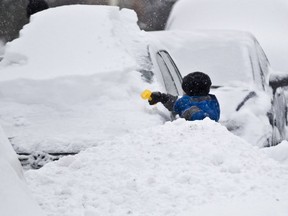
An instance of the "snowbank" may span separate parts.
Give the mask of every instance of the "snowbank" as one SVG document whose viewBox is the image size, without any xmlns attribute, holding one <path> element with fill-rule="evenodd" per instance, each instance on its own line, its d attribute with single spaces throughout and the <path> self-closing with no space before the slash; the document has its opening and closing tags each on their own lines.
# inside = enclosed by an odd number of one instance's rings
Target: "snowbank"
<svg viewBox="0 0 288 216">
<path fill-rule="evenodd" d="M 166 120 L 158 115 L 159 111 L 148 107 L 147 103 L 140 98 L 140 94 L 144 89 L 156 87 L 144 81 L 139 70 L 145 69 L 150 65 L 147 61 L 147 41 L 137 25 L 136 12 L 115 7 L 100 6 L 74 5 L 55 8 L 43 11 L 32 16 L 31 22 L 21 32 L 21 36 L 7 45 L 5 55 L 0 67 L 0 104 L 1 124 L 18 152 L 44 151 L 49 152 L 77 152 L 90 146 L 94 146 L 103 139 L 109 139 L 135 129 L 160 124 Z"/>
<path fill-rule="evenodd" d="M 103 140 L 124 134 L 132 130 L 160 124 L 167 120 L 160 115 L 161 113 L 157 107 L 149 107 L 148 103 L 140 98 L 141 91 L 146 88 L 151 88 L 150 84 L 144 83 L 139 74 L 135 71 L 125 71 L 85 77 L 71 77 L 63 79 L 44 81 L 31 81 L 27 80 L 10 83 L 2 83 L 0 90 L 3 91 L 7 87 L 6 95 L 0 103 L 1 122 L 12 142 L 16 151 L 30 153 L 34 151 L 41 151 L 53 153 L 74 152 L 78 152 L 91 146 L 95 146 Z M 17 91 L 21 88 L 21 92 Z"/>
<path fill-rule="evenodd" d="M 45 215 L 31 196 L 23 177 L 22 168 L 16 154 L 13 149 L 7 138 L 4 134 L 2 129 L 0 126 L 0 168 L 1 172 L 0 177 L 0 209 L 1 215 L 10 216 L 21 216 L 25 215 L 34 216 L 40 216 Z"/>
<path fill-rule="evenodd" d="M 288 63 L 285 58 L 288 54 L 288 42 L 287 44 L 288 28 L 287 24 L 288 18 L 288 6 L 287 1 L 283 0 L 199 0 L 179 0 L 173 7 L 171 14 L 167 23 L 167 29 L 172 30 L 213 29 L 228 29 L 248 31 L 255 35 L 264 49 L 272 66 L 275 70 L 288 71 Z"/>
<path fill-rule="evenodd" d="M 288 165 L 288 141 L 284 140 L 286 141 L 283 141 L 279 144 L 276 146 L 275 146 L 268 148 L 264 148 L 260 150 L 270 157 L 274 159 L 275 160 Z"/>
<path fill-rule="evenodd" d="M 26 177 L 34 195 L 45 210 L 50 216 L 81 215 L 89 216 L 104 215 L 149 215 L 153 216 L 182 215 L 188 215 L 192 213 L 198 215 L 215 215 L 215 212 L 224 213 L 218 215 L 231 215 L 240 216 L 271 215 L 285 216 L 288 211 L 288 188 L 287 184 L 288 178 L 287 168 L 283 167 L 262 153 L 258 148 L 254 147 L 228 132 L 226 128 L 210 120 L 187 122 L 181 119 L 160 126 L 137 131 L 103 142 L 98 147 L 92 148 L 75 156 L 70 156 L 48 164 L 41 169 L 36 171 L 31 170 L 26 172 Z"/>
<path fill-rule="evenodd" d="M 28 189 L 24 181 L 17 176 L 14 169 L 10 165 L 8 162 L 1 158 L 0 159 L 0 167 L 1 171 L 0 180 L 1 184 L 0 185 L 0 209 L 1 215 L 10 216 L 21 216 L 25 215 L 34 216 L 41 216 L 45 215 L 33 198 L 32 199 L 31 193 Z"/>
<path fill-rule="evenodd" d="M 15 173 L 18 177 L 19 178 L 23 179 L 23 174 L 21 165 L 17 157 L 17 155 L 11 145 L 11 144 L 4 133 L 2 128 L 0 125 L 0 158 L 4 161 L 9 164 L 9 166 L 13 169 Z"/>
<path fill-rule="evenodd" d="M 134 12 L 111 7 L 77 6 L 68 6 L 43 11 L 32 16 L 32 22 L 23 29 L 20 38 L 8 44 L 0 70 L 0 123 L 18 151 L 35 151 L 70 152 L 88 149 L 75 156 L 67 156 L 40 169 L 27 171 L 25 176 L 35 198 L 49 216 L 68 216 L 125 215 L 129 214 L 151 216 L 188 215 L 192 212 L 204 212 L 208 205 L 234 211 L 234 216 L 250 215 L 264 211 L 269 206 L 274 209 L 273 216 L 278 212 L 278 216 L 286 215 L 288 196 L 288 173 L 287 168 L 268 157 L 261 151 L 228 132 L 226 128 L 217 123 L 207 120 L 199 122 L 187 122 L 182 119 L 162 125 L 167 118 L 167 113 L 163 112 L 159 106 L 149 106 L 146 101 L 142 101 L 139 96 L 143 89 L 160 89 L 158 85 L 144 82 L 138 70 L 146 63 L 147 42 L 137 26 Z M 1 176 L 1 205 L 11 208 L 18 204 L 18 199 L 13 203 L 6 203 L 17 193 L 20 199 L 26 199 L 21 203 L 26 207 L 31 204 L 27 194 L 20 195 L 23 187 L 19 184 L 14 170 L 3 162 L 0 168 L 10 174 Z M 38 216 L 42 214 L 37 207 L 29 207 L 27 215 Z M 16 216 L 19 211 L 25 214 L 23 206 L 12 211 L 11 216 Z M 232 203 L 229 209 L 222 207 L 228 203 Z"/>
<path fill-rule="evenodd" d="M 136 54 L 139 50 L 139 46 L 135 45 L 135 41 L 128 40 L 134 34 L 139 35 L 140 31 L 136 23 L 137 19 L 136 15 L 133 11 L 127 10 L 121 10 L 117 7 L 76 5 L 59 7 L 43 11 L 32 16 L 30 24 L 24 26 L 20 33 L 20 37 L 7 45 L 4 58 L 0 65 L 0 81 L 23 78 L 26 79 L 49 79 L 62 76 L 83 75 L 88 75 L 116 71 L 120 69 L 134 69 L 137 65 L 136 59 L 130 53 Z M 127 49 L 133 47 L 135 50 Z"/>
</svg>

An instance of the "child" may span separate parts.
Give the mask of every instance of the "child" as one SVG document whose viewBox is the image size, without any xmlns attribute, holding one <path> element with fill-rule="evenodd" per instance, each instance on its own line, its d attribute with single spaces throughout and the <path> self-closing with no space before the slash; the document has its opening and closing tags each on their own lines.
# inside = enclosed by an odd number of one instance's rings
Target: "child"
<svg viewBox="0 0 288 216">
<path fill-rule="evenodd" d="M 215 95 L 209 94 L 211 83 L 210 77 L 206 74 L 201 72 L 194 72 L 184 76 L 182 84 L 182 88 L 185 93 L 185 95 L 178 99 L 178 97 L 163 93 L 159 92 L 152 92 L 150 101 L 148 99 L 150 106 L 160 102 L 170 111 L 180 115 L 180 117 L 184 118 L 191 121 L 198 120 L 202 120 L 207 117 L 215 121 L 218 121 L 220 117 L 220 109 L 218 101 Z"/>
</svg>

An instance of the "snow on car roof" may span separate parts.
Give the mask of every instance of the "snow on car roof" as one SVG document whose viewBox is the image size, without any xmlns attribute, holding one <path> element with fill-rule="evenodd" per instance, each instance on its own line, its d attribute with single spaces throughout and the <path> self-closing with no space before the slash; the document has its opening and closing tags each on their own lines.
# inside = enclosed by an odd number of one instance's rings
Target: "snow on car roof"
<svg viewBox="0 0 288 216">
<path fill-rule="evenodd" d="M 74 5 L 48 9 L 31 16 L 31 22 L 22 30 L 19 38 L 7 44 L 5 55 L 0 67 L 1 117 L 1 121 L 6 134 L 10 137 L 16 151 L 21 153 L 39 151 L 43 151 L 51 153 L 76 152 L 94 145 L 105 139 L 139 128 L 161 123 L 163 119 L 158 115 L 152 115 L 144 107 L 149 105 L 140 98 L 140 92 L 152 85 L 143 81 L 141 74 L 137 71 L 142 59 L 147 53 L 147 42 L 138 26 L 136 13 L 130 10 L 107 6 Z"/>
<path fill-rule="evenodd" d="M 0 81 L 20 78 L 31 79 L 49 79 L 61 76 L 82 75 L 89 75 L 111 71 L 115 71 L 121 68 L 136 68 L 138 63 L 135 57 L 146 51 L 145 47 L 146 43 L 138 43 L 130 39 L 133 34 L 138 35 L 139 41 L 143 40 L 141 36 L 141 32 L 136 24 L 137 20 L 136 14 L 131 10 L 121 10 L 117 7 L 105 6 L 77 5 L 52 8 L 38 13 L 31 17 L 31 22 L 23 27 L 20 33 L 20 37 L 8 44 L 5 51 L 4 58 L 0 64 Z M 126 49 L 126 47 L 133 47 L 133 49 Z"/>
</svg>

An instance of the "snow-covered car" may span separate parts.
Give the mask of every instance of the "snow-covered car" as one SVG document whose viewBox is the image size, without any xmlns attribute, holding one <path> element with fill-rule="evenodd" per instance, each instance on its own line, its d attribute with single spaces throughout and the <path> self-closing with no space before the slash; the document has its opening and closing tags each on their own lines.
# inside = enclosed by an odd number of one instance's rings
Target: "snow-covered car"
<svg viewBox="0 0 288 216">
<path fill-rule="evenodd" d="M 251 32 L 257 39 L 263 47 L 273 69 L 276 70 L 288 72 L 288 64 L 287 60 L 288 52 L 288 45 L 287 41 L 288 33 L 288 27 L 287 23 L 288 17 L 288 4 L 286 0 L 232 0 L 178 0 L 175 4 L 169 16 L 166 27 L 166 30 L 205 30 L 235 30 Z"/>
<path fill-rule="evenodd" d="M 65 154 L 74 154 L 90 147 L 100 145 L 103 141 L 147 126 L 162 124 L 163 120 L 158 115 L 153 115 L 143 108 L 143 102 L 139 95 L 150 84 L 144 80 L 149 78 L 149 65 L 147 47 L 148 41 L 137 25 L 137 17 L 135 11 L 109 6 L 73 5 L 47 9 L 31 16 L 30 23 L 24 26 L 20 33 L 20 37 L 6 45 L 3 59 L 0 63 L 0 123 L 17 153 L 21 154 L 21 160 L 36 167 L 42 166 L 44 162 L 56 159 Z"/>
<path fill-rule="evenodd" d="M 288 2 L 285 0 L 207 0 L 178 0 L 173 7 L 166 25 L 166 30 L 210 30 L 238 30 L 251 32 L 258 40 L 265 51 L 273 69 L 276 70 L 288 72 L 288 63 L 287 59 L 288 51 L 288 44 L 287 40 L 288 34 L 288 27 L 287 23 L 288 19 Z"/>
<path fill-rule="evenodd" d="M 154 63 L 155 68 L 155 72 L 159 81 L 164 85 L 167 92 L 173 95 L 182 95 L 183 93 L 181 86 L 182 77 L 191 72 L 200 71 L 207 73 L 211 77 L 212 83 L 212 87 L 211 92 L 216 95 L 219 101 L 221 110 L 220 122 L 226 126 L 229 130 L 257 146 L 266 146 L 275 145 L 286 138 L 287 116 L 286 100 L 284 94 L 285 92 L 281 86 L 288 86 L 288 75 L 273 73 L 268 60 L 264 52 L 254 36 L 247 32 L 233 31 L 206 31 L 173 31 L 151 32 L 151 36 L 160 40 L 150 47 L 151 57 Z"/>
<path fill-rule="evenodd" d="M 1 215 L 22 216 L 20 215 L 41 216 L 45 215 L 39 205 L 31 195 L 26 183 L 21 165 L 14 150 L 13 149 L 1 126 L 0 127 L 0 167 L 1 171 L 0 180 L 0 200 L 1 198 L 0 207 Z"/>
</svg>

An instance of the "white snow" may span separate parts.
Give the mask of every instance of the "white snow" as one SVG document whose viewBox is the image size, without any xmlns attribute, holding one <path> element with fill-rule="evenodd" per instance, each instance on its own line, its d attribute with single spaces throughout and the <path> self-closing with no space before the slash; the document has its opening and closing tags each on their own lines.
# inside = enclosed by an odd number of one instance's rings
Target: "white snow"
<svg viewBox="0 0 288 216">
<path fill-rule="evenodd" d="M 136 67 L 135 57 L 133 59 L 126 47 L 136 43 L 137 37 L 132 41 L 127 40 L 128 34 L 139 32 L 136 23 L 136 15 L 129 16 L 131 12 L 127 10 L 120 11 L 117 7 L 112 8 L 100 9 L 96 6 L 86 7 L 85 6 L 79 7 L 65 6 L 44 11 L 40 14 L 31 17 L 31 25 L 26 25 L 21 32 L 21 37 L 7 45 L 5 55 L 1 65 L 5 66 L 10 65 L 1 72 L 1 81 L 21 78 L 28 79 L 49 79 L 62 76 L 85 75 L 91 75 L 97 73 L 102 73 L 109 72 L 121 69 L 128 70 Z M 81 13 L 85 13 L 85 16 L 81 16 Z M 134 18 L 134 22 L 128 20 Z M 77 19 L 80 15 L 82 19 Z"/>
<path fill-rule="evenodd" d="M 115 7 L 77 5 L 50 9 L 33 15 L 31 23 L 21 31 L 21 37 L 7 45 L 3 61 L 0 64 L 0 123 L 17 151 L 81 152 L 74 156 L 68 156 L 47 164 L 42 169 L 25 171 L 24 175 L 32 194 L 48 216 L 146 215 L 152 216 L 189 215 L 277 216 L 288 216 L 288 168 L 286 163 L 280 163 L 273 149 L 262 150 L 233 135 L 222 125 L 207 119 L 203 121 L 187 122 L 182 119 L 167 123 L 169 114 L 161 105 L 151 106 L 139 97 L 143 89 L 163 90 L 157 82 L 150 84 L 145 82 L 138 70 L 145 67 L 148 41 L 145 33 L 140 31 L 136 24 L 136 14 L 129 10 L 120 10 Z M 4 193 L 2 189 L 8 181 L 9 176 L 1 176 L 0 199 L 18 197 L 19 184 L 13 180 Z M 34 213 L 22 215 L 42 215 L 38 211 L 28 205 L 24 196 L 20 196 L 29 211 Z M 1 162 L 1 170 L 11 168 Z M 1 202 L 12 208 L 11 203 Z M 3 204 L 0 209 L 2 216 Z"/>
<path fill-rule="evenodd" d="M 6 136 L 1 126 L 0 128 L 0 158 L 11 166 L 15 173 L 19 178 L 23 179 L 23 173 L 21 165 L 14 150 Z"/>
<path fill-rule="evenodd" d="M 286 57 L 288 54 L 288 45 L 287 41 L 288 33 L 288 5 L 286 0 L 179 0 L 174 6 L 167 24 L 167 29 L 171 30 L 175 30 L 216 29 L 228 29 L 248 31 L 255 35 L 264 49 L 273 68 L 277 70 L 288 72 L 288 64 Z"/>
<path fill-rule="evenodd" d="M 21 37 L 7 45 L 3 61 L 0 64 L 0 109 L 1 117 L 0 121 L 8 137 L 12 137 L 12 142 L 17 152 L 43 151 L 48 152 L 77 152 L 90 146 L 95 146 L 104 139 L 108 139 L 134 129 L 160 124 L 165 121 L 159 114 L 158 110 L 148 109 L 144 106 L 145 102 L 139 96 L 144 89 L 154 87 L 143 80 L 140 73 L 135 70 L 145 67 L 145 56 L 147 56 L 147 41 L 137 25 L 136 13 L 129 10 L 120 10 L 116 7 L 98 6 L 79 6 L 65 6 L 47 10 L 33 16 L 30 24 L 25 26 L 21 33 Z"/>
<path fill-rule="evenodd" d="M 250 33 L 239 31 L 200 30 L 189 31 L 175 30 L 169 31 L 149 32 L 149 36 L 154 40 L 151 53 L 162 49 L 167 50 L 173 59 L 182 76 L 183 77 L 189 73 L 196 71 L 201 71 L 206 73 L 210 76 L 212 83 L 211 94 L 215 94 L 219 102 L 221 111 L 220 118 L 220 122 L 225 125 L 235 134 L 243 138 L 250 143 L 254 145 L 261 146 L 267 145 L 267 140 L 271 138 L 272 134 L 272 128 L 268 118 L 267 114 L 271 109 L 272 89 L 266 86 L 266 91 L 263 90 L 262 81 L 259 74 L 263 73 L 267 80 L 270 73 L 270 68 L 260 71 L 258 58 L 255 54 L 255 45 L 254 38 Z M 240 110 L 236 111 L 236 109 L 251 92 L 255 92 L 255 97 L 251 97 Z"/>
<path fill-rule="evenodd" d="M 260 150 L 270 157 L 277 161 L 282 162 L 280 163 L 287 164 L 288 166 L 288 141 L 284 140 L 279 144 L 270 148 L 264 148 Z"/>
<path fill-rule="evenodd" d="M 150 33 L 154 40 L 158 39 L 159 43 L 155 43 L 155 47 L 161 44 L 160 48 L 167 50 L 172 57 L 180 72 L 183 77 L 188 74 L 194 71 L 203 71 L 209 75 L 214 86 L 224 86 L 228 84 L 235 83 L 235 81 L 245 82 L 247 85 L 253 83 L 253 79 L 251 71 L 251 63 L 249 57 L 249 50 L 253 45 L 254 41 L 249 33 L 240 31 L 193 31 L 172 30 L 170 31 L 158 31 Z M 247 80 L 251 81 L 247 84 Z"/>
<path fill-rule="evenodd" d="M 207 119 L 203 121 L 187 122 L 181 118 L 172 123 L 168 122 L 162 126 L 153 127 L 133 132 L 117 138 L 105 141 L 100 145 L 82 152 L 76 156 L 65 157 L 54 163 L 48 164 L 39 170 L 31 170 L 26 172 L 26 177 L 34 195 L 49 216 L 66 216 L 83 215 L 87 216 L 106 215 L 149 215 L 153 216 L 180 215 L 220 215 L 251 216 L 260 215 L 275 216 L 286 216 L 288 211 L 288 168 L 269 158 L 258 149 L 231 134 L 227 129 L 219 124 Z"/>
<path fill-rule="evenodd" d="M 28 188 L 24 179 L 22 168 L 16 154 L 8 140 L 1 127 L 0 128 L 0 168 L 1 172 L 0 177 L 0 209 L 1 215 L 10 216 L 21 216 L 25 215 L 34 216 L 41 216 L 45 214 L 40 208 L 37 203 L 32 197 L 31 193 Z"/>
</svg>

